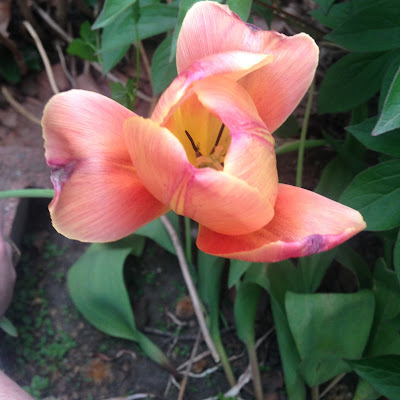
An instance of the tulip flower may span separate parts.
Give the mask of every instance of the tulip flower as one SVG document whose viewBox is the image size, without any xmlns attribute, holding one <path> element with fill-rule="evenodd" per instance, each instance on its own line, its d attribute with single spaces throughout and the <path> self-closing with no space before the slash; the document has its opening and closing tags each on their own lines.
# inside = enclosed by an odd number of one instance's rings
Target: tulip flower
<svg viewBox="0 0 400 400">
<path fill-rule="evenodd" d="M 198 246 L 202 251 L 219 256 L 259 262 L 270 262 L 307 255 L 330 249 L 366 227 L 359 212 L 307 190 L 278 183 L 273 133 L 292 112 L 306 92 L 314 76 L 318 58 L 318 48 L 308 35 L 300 34 L 290 37 L 271 31 L 264 31 L 245 23 L 225 5 L 205 1 L 194 5 L 185 17 L 177 43 L 177 77 L 162 96 L 150 118 L 142 118 L 106 97 L 86 91 L 74 90 L 54 96 L 46 107 L 42 121 L 47 163 L 51 167 L 55 196 L 49 207 L 54 227 L 65 236 L 83 241 L 104 242 L 120 239 L 170 210 L 199 222 Z"/>
</svg>

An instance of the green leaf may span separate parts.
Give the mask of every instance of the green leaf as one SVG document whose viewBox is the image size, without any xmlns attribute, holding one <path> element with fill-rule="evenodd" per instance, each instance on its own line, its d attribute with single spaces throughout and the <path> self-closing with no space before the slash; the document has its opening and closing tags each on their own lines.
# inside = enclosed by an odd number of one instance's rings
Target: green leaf
<svg viewBox="0 0 400 400">
<path fill-rule="evenodd" d="M 102 63 L 103 67 L 106 72 L 119 62 L 132 44 L 136 42 L 135 19 L 131 13 L 125 13 L 120 15 L 111 23 L 104 28 L 102 35 L 102 39 L 101 48 L 99 53 L 103 59 Z M 150 37 L 173 29 L 176 24 L 178 9 L 176 5 L 172 4 L 168 5 L 164 4 L 151 4 L 141 7 L 141 16 L 138 23 L 139 41 Z"/>
<path fill-rule="evenodd" d="M 134 235 L 144 236 L 153 240 L 166 250 L 176 256 L 176 252 L 170 237 L 164 227 L 160 219 L 156 219 L 141 228 L 134 233 Z M 178 217 L 175 213 L 171 212 L 166 215 L 167 217 L 173 225 L 176 231 L 179 232 L 179 224 Z"/>
<path fill-rule="evenodd" d="M 227 4 L 232 11 L 239 15 L 239 16 L 243 21 L 247 21 L 248 18 L 250 13 L 252 2 L 252 0 L 227 0 Z"/>
<path fill-rule="evenodd" d="M 398 206 L 400 203 L 400 160 L 391 160 L 372 167 L 358 174 L 342 195 L 340 201 L 346 205 L 356 209 L 362 214 L 367 224 L 367 230 L 377 231 L 391 229 L 400 225 L 400 215 Z"/>
<path fill-rule="evenodd" d="M 135 4 L 138 0 L 107 0 L 104 5 L 103 9 L 95 22 L 92 27 L 94 29 L 104 28 L 116 20 L 120 15 L 124 15 L 128 14 L 127 10 Z"/>
<path fill-rule="evenodd" d="M 384 103 L 388 94 L 394 78 L 397 72 L 400 65 L 400 55 L 395 56 L 388 65 L 385 71 L 382 82 L 379 98 L 379 112 L 381 112 L 383 108 Z"/>
<path fill-rule="evenodd" d="M 175 57 L 171 62 L 169 61 L 171 42 L 172 44 L 172 37 L 170 34 L 157 48 L 154 54 L 152 59 L 151 70 L 152 84 L 153 92 L 154 96 L 163 92 L 169 85 L 177 75 L 176 62 Z"/>
<path fill-rule="evenodd" d="M 400 9 L 397 0 L 376 0 L 376 1 L 353 15 L 331 33 L 326 35 L 326 39 L 330 40 L 354 52 L 373 52 L 390 50 L 400 47 Z"/>
<path fill-rule="evenodd" d="M 331 29 L 335 29 L 341 26 L 352 14 L 352 6 L 350 2 L 342 2 L 343 3 L 334 4 L 330 8 L 327 14 L 322 7 L 312 11 L 310 14 L 321 23 L 327 27 Z"/>
<path fill-rule="evenodd" d="M 289 325 L 302 361 L 300 369 L 307 383 L 311 386 L 318 385 L 339 374 L 348 371 L 348 366 L 341 360 L 345 358 L 358 359 L 366 346 L 373 319 L 374 311 L 374 297 L 372 292 L 364 290 L 357 293 L 345 294 L 300 294 L 288 292 L 285 299 L 285 304 Z"/>
<path fill-rule="evenodd" d="M 321 8 L 324 13 L 327 15 L 335 0 L 314 0 Z"/>
<path fill-rule="evenodd" d="M 397 274 L 398 280 L 400 283 L 400 230 L 399 230 L 394 248 L 394 252 L 393 261 L 395 270 Z"/>
<path fill-rule="evenodd" d="M 2 319 L 0 319 L 0 329 L 1 329 L 7 334 L 13 337 L 18 337 L 18 332 L 14 324 L 6 317 L 4 315 Z"/>
<path fill-rule="evenodd" d="M 228 287 L 230 288 L 232 287 L 239 282 L 241 278 L 245 273 L 253 264 L 254 263 L 239 260 L 231 259 L 230 262 L 228 281 Z"/>
<path fill-rule="evenodd" d="M 254 346 L 255 340 L 255 318 L 261 290 L 260 286 L 254 283 L 244 281 L 238 287 L 234 305 L 234 312 L 236 325 L 238 336 L 246 345 L 251 347 Z"/>
<path fill-rule="evenodd" d="M 339 263 L 353 272 L 357 280 L 358 285 L 360 289 L 367 289 L 371 288 L 372 284 L 372 276 L 367 264 L 361 256 L 349 246 L 343 243 L 338 249 L 336 253 L 335 258 Z"/>
<path fill-rule="evenodd" d="M 93 244 L 71 268 L 68 274 L 67 284 L 72 299 L 79 310 L 90 323 L 100 330 L 110 335 L 131 340 L 137 341 L 137 332 L 128 294 L 123 280 L 123 270 L 125 259 L 131 252 L 131 247 L 121 242 L 106 244 Z M 132 240 L 143 240 L 139 237 Z"/>
<path fill-rule="evenodd" d="M 371 135 L 371 133 L 377 121 L 377 117 L 373 117 L 365 120 L 357 125 L 352 125 L 346 128 L 355 138 L 365 146 L 370 149 L 374 151 L 390 155 L 400 157 L 400 129 L 397 129 L 391 132 L 386 133 L 384 136 L 379 136 L 375 137 Z"/>
<path fill-rule="evenodd" d="M 173 369 L 166 357 L 149 339 L 136 329 L 134 317 L 132 311 L 128 293 L 124 283 L 123 270 L 126 257 L 131 253 L 141 254 L 144 244 L 144 238 L 133 235 L 117 242 L 105 244 L 93 244 L 70 269 L 67 280 L 68 289 L 72 299 L 79 310 L 88 321 L 98 329 L 110 335 L 138 342 L 142 349 L 151 359 L 169 370 Z"/>
<path fill-rule="evenodd" d="M 67 49 L 67 52 L 72 55 L 75 55 L 83 59 L 90 61 L 97 61 L 97 56 L 95 56 L 95 52 L 91 46 L 87 43 L 81 39 L 77 38 L 79 39 L 74 39 L 70 44 Z"/>
<path fill-rule="evenodd" d="M 282 138 L 291 138 L 298 135 L 299 131 L 299 125 L 296 119 L 293 115 L 290 115 L 287 119 L 274 133 L 274 135 L 279 137 Z"/>
<path fill-rule="evenodd" d="M 395 75 L 388 93 L 384 103 L 382 112 L 377 123 L 372 132 L 372 136 L 376 136 L 386 132 L 391 131 L 400 127 L 400 66 Z"/>
<path fill-rule="evenodd" d="M 381 85 L 386 66 L 397 53 L 391 52 L 384 52 L 382 53 L 352 53 L 345 56 L 333 65 L 327 72 L 320 88 L 318 102 L 318 109 L 319 113 L 326 113 L 345 112 L 365 102 L 377 93 Z"/>
<path fill-rule="evenodd" d="M 389 355 L 385 356 L 375 357 L 359 360 L 346 361 L 355 371 L 359 376 L 371 384 L 381 395 L 385 396 L 391 400 L 400 400 L 400 355 Z"/>
<path fill-rule="evenodd" d="M 376 400 L 380 395 L 368 382 L 362 379 L 359 379 L 354 396 L 352 400 Z"/>
</svg>

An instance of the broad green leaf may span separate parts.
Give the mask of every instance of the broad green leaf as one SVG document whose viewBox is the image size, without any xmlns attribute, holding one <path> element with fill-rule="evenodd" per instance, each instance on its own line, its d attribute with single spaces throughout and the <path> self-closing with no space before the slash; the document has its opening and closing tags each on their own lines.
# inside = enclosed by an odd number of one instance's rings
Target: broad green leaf
<svg viewBox="0 0 400 400">
<path fill-rule="evenodd" d="M 366 119 L 366 120 L 356 125 L 351 125 L 346 128 L 355 138 L 365 146 L 370 149 L 375 151 L 394 156 L 400 156 L 400 129 L 397 129 L 391 132 L 388 132 L 384 135 L 375 137 L 371 135 L 373 129 L 377 121 L 377 117 Z"/>
<path fill-rule="evenodd" d="M 119 16 L 124 14 L 128 14 L 128 10 L 138 1 L 136 0 L 107 0 L 104 5 L 103 9 L 99 16 L 91 28 L 96 29 L 103 28 L 108 25 L 115 21 Z"/>
<path fill-rule="evenodd" d="M 18 337 L 18 332 L 15 326 L 14 325 L 7 317 L 3 316 L 0 320 L 0 329 L 1 329 L 7 334 L 13 337 Z"/>
<path fill-rule="evenodd" d="M 362 379 L 359 379 L 354 396 L 352 400 L 376 400 L 380 395 L 368 382 Z"/>
<path fill-rule="evenodd" d="M 124 283 L 123 270 L 125 259 L 131 252 L 131 248 L 118 242 L 107 244 L 93 244 L 71 268 L 68 274 L 67 284 L 72 299 L 79 310 L 90 323 L 100 330 L 110 335 L 131 340 L 137 341 L 137 332 L 128 294 Z M 139 238 L 134 240 L 143 240 Z"/>
<path fill-rule="evenodd" d="M 120 61 L 133 42 L 134 44 L 136 41 L 135 19 L 133 13 L 125 13 L 120 15 L 111 23 L 104 28 L 102 35 L 102 39 L 101 48 L 99 53 L 103 59 L 102 64 L 105 71 L 109 71 L 116 63 Z M 139 41 L 158 34 L 172 30 L 176 24 L 178 9 L 176 5 L 172 4 L 168 5 L 164 4 L 151 4 L 141 7 L 141 16 L 137 27 L 139 35 Z"/>
<path fill-rule="evenodd" d="M 335 29 L 341 26 L 352 14 L 352 5 L 348 2 L 344 2 L 335 4 L 330 7 L 327 14 L 322 7 L 312 11 L 310 14 L 321 23 L 327 27 L 331 29 Z"/>
<path fill-rule="evenodd" d="M 332 32 L 325 37 L 330 40 L 354 52 L 374 52 L 395 49 L 400 47 L 400 8 L 398 2 L 391 0 L 376 0 L 372 3 L 349 18 Z"/>
<path fill-rule="evenodd" d="M 132 236 L 114 243 L 102 244 L 93 244 L 89 248 L 71 268 L 68 274 L 67 283 L 71 297 L 76 306 L 86 319 L 98 329 L 110 335 L 138 342 L 144 352 L 154 361 L 172 371 L 173 368 L 163 353 L 149 339 L 136 329 L 134 317 L 132 311 L 128 293 L 124 283 L 123 271 L 125 259 L 133 251 L 137 254 L 141 254 L 144 244 L 144 238 Z"/>
<path fill-rule="evenodd" d="M 327 72 L 320 88 L 318 102 L 318 109 L 319 113 L 326 113 L 345 112 L 365 102 L 377 93 L 380 87 L 385 70 L 388 63 L 396 53 L 392 52 L 384 52 L 380 53 L 352 53 L 345 56 L 333 65 Z"/>
<path fill-rule="evenodd" d="M 176 62 L 175 57 L 171 62 L 169 61 L 171 42 L 172 44 L 172 37 L 170 34 L 157 48 L 152 58 L 151 71 L 153 95 L 161 94 L 169 85 L 177 75 Z"/>
<path fill-rule="evenodd" d="M 233 259 L 229 261 L 231 262 L 230 263 L 228 281 L 228 287 L 230 288 L 232 287 L 239 282 L 241 278 L 245 273 L 252 265 L 254 263 L 238 260 Z"/>
<path fill-rule="evenodd" d="M 134 233 L 134 235 L 144 236 L 153 240 L 166 250 L 175 255 L 176 255 L 176 252 L 170 237 L 164 227 L 160 219 L 156 219 L 141 228 Z M 166 215 L 167 217 L 173 225 L 176 231 L 179 232 L 179 224 L 178 217 L 175 213 L 171 212 Z"/>
<path fill-rule="evenodd" d="M 289 399 L 292 400 L 306 400 L 306 386 L 304 381 L 299 372 L 298 368 L 300 361 L 300 357 L 298 351 L 288 324 L 288 321 L 284 309 L 272 296 L 271 301 L 271 306 L 276 332 L 280 354 L 285 380 L 285 389 Z"/>
<path fill-rule="evenodd" d="M 252 0 L 227 0 L 227 4 L 232 11 L 239 15 L 239 16 L 243 21 L 247 21 L 247 20 L 249 16 L 252 3 Z"/>
<path fill-rule="evenodd" d="M 285 304 L 286 312 L 290 328 L 302 361 L 300 369 L 307 383 L 311 386 L 318 385 L 339 374 L 348 371 L 348 366 L 341 360 L 344 358 L 359 359 L 366 345 L 371 328 L 374 312 L 374 297 L 372 292 L 364 290 L 357 293 L 345 294 L 301 294 L 290 292 L 286 293 Z"/>
<path fill-rule="evenodd" d="M 327 15 L 335 0 L 314 0 L 321 8 L 324 13 Z"/>
<path fill-rule="evenodd" d="M 340 201 L 346 205 L 356 209 L 360 212 L 366 221 L 368 230 L 376 231 L 392 229 L 400 225 L 400 215 L 399 211 L 400 197 L 400 160 L 391 160 L 372 167 L 358 174 L 342 195 Z"/>
<path fill-rule="evenodd" d="M 359 376 L 371 384 L 381 395 L 385 396 L 391 400 L 400 400 L 400 355 L 387 355 L 385 356 L 375 357 L 359 360 L 355 360 L 347 361 L 348 363 L 355 371 Z"/>
<path fill-rule="evenodd" d="M 372 132 L 372 136 L 376 136 L 386 132 L 391 131 L 400 127 L 400 66 L 395 75 L 388 93 L 384 103 L 382 112 L 377 123 Z"/>
<path fill-rule="evenodd" d="M 209 315 L 208 322 L 211 337 L 216 347 L 222 362 L 224 370 L 230 381 L 234 382 L 235 378 L 231 369 L 226 352 L 223 345 L 220 333 L 219 324 L 220 303 L 221 285 L 222 274 L 224 269 L 225 259 L 217 257 L 204 253 L 199 250 L 198 255 L 198 263 L 199 291 L 200 296 L 203 302 L 207 307 Z"/>
<path fill-rule="evenodd" d="M 400 231 L 399 229 L 396 243 L 394 249 L 394 254 L 393 259 L 394 263 L 394 267 L 397 274 L 398 280 L 400 283 Z"/>
<path fill-rule="evenodd" d="M 287 119 L 274 133 L 274 135 L 279 137 L 282 138 L 291 138 L 298 135 L 299 131 L 299 125 L 296 119 L 293 115 L 290 115 Z"/>
<path fill-rule="evenodd" d="M 379 96 L 379 106 L 378 108 L 380 113 L 382 111 L 384 103 L 388 94 L 394 78 L 397 72 L 400 65 L 400 54 L 396 54 L 398 55 L 394 57 L 393 58 L 386 68 L 385 73 L 383 77 L 381 88 Z"/>
<path fill-rule="evenodd" d="M 110 82 L 109 84 L 111 91 L 111 95 L 112 99 L 116 101 L 120 104 L 129 109 L 132 110 L 134 105 L 134 99 L 132 87 L 134 79 L 130 78 L 127 83 L 125 87 L 121 82 Z"/>
<path fill-rule="evenodd" d="M 255 319 L 259 298 L 261 291 L 260 286 L 254 283 L 244 281 L 238 287 L 234 307 L 235 320 L 238 336 L 246 345 L 251 347 L 254 346 L 255 340 Z"/>
</svg>

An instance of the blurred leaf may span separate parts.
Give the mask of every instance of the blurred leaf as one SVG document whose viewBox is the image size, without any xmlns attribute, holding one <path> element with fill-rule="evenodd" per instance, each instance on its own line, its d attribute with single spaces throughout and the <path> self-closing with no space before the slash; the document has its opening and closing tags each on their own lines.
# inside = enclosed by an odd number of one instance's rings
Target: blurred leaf
<svg viewBox="0 0 400 400">
<path fill-rule="evenodd" d="M 112 99 L 118 102 L 118 103 L 131 110 L 133 110 L 134 103 L 133 86 L 133 80 L 134 79 L 130 78 L 127 83 L 125 87 L 121 82 L 110 82 L 109 84 L 111 91 L 111 95 Z"/>
<path fill-rule="evenodd" d="M 356 389 L 354 396 L 352 400 L 376 400 L 380 395 L 368 382 L 360 378 L 358 383 Z"/>
<path fill-rule="evenodd" d="M 123 270 L 125 259 L 132 251 L 137 254 L 141 254 L 144 244 L 144 239 L 136 236 L 131 236 L 120 241 L 106 244 L 93 244 L 89 248 L 71 268 L 68 274 L 67 283 L 71 297 L 76 306 L 86 319 L 98 329 L 110 335 L 138 342 L 142 349 L 151 359 L 169 369 L 172 368 L 165 356 L 150 340 L 136 329 L 135 321 L 123 276 Z"/>
<path fill-rule="evenodd" d="M 171 42 L 172 44 L 172 37 L 170 34 L 157 48 L 152 58 L 151 71 L 153 94 L 154 96 L 163 92 L 169 85 L 177 75 L 176 62 L 175 57 L 171 62 L 169 61 Z"/>
<path fill-rule="evenodd" d="M 355 371 L 359 376 L 371 384 L 381 395 L 385 396 L 391 400 L 400 400 L 400 355 L 387 355 L 385 356 L 375 357 L 359 360 L 346 361 Z"/>
<path fill-rule="evenodd" d="M 400 156 L 400 129 L 397 129 L 382 136 L 375 137 L 371 135 L 373 129 L 377 121 L 377 117 L 366 119 L 366 120 L 356 125 L 351 125 L 346 128 L 353 136 L 365 146 L 370 149 L 375 151 L 387 154 L 394 156 Z"/>
<path fill-rule="evenodd" d="M 0 45 L 0 75 L 6 80 L 11 83 L 15 83 L 19 82 L 21 78 L 18 66 L 14 59 L 12 53 L 6 48 Z"/>
<path fill-rule="evenodd" d="M 271 4 L 270 0 L 264 0 L 262 3 L 261 3 L 257 2 L 253 2 L 252 7 L 252 11 L 256 13 L 262 17 L 265 21 L 267 23 L 268 27 L 271 27 L 271 24 L 274 17 L 274 12 L 272 8 L 269 8 L 262 5 L 263 2 L 264 3 L 270 5 L 272 5 Z"/>
<path fill-rule="evenodd" d="M 314 0 L 321 8 L 324 13 L 324 14 L 328 14 L 329 11 L 333 4 L 335 0 Z"/>
<path fill-rule="evenodd" d="M 103 28 L 108 25 L 115 21 L 119 16 L 123 14 L 127 15 L 127 10 L 135 4 L 138 0 L 107 0 L 104 5 L 103 9 L 95 22 L 91 28 L 96 29 Z"/>
<path fill-rule="evenodd" d="M 328 70 L 320 87 L 318 102 L 318 112 L 322 114 L 325 113 L 345 112 L 367 101 L 379 91 L 386 66 L 397 53 L 395 52 L 384 52 L 380 53 L 352 53 L 345 56 L 338 61 Z"/>
<path fill-rule="evenodd" d="M 400 203 L 400 160 L 391 160 L 372 167 L 358 174 L 342 195 L 340 199 L 341 202 L 359 211 L 366 221 L 368 230 L 377 231 L 391 229 L 400 225 L 400 215 L 398 206 Z"/>
<path fill-rule="evenodd" d="M 296 119 L 293 115 L 290 115 L 287 119 L 274 133 L 274 135 L 283 138 L 291 138 L 299 134 L 299 125 Z"/>
<path fill-rule="evenodd" d="M 239 16 L 243 21 L 247 21 L 247 20 L 249 16 L 252 4 L 252 0 L 227 0 L 227 4 L 232 11 L 239 15 Z"/>
<path fill-rule="evenodd" d="M 132 44 L 136 42 L 135 20 L 132 13 L 125 13 L 120 15 L 111 23 L 104 28 L 102 35 L 102 40 L 100 52 L 103 67 L 106 73 L 120 61 Z M 150 37 L 173 29 L 176 23 L 178 8 L 175 4 L 149 4 L 141 7 L 141 16 L 138 23 L 139 41 Z"/>
<path fill-rule="evenodd" d="M 134 235 L 144 236 L 151 239 L 157 243 L 166 250 L 176 256 L 176 252 L 170 237 L 159 218 L 149 223 L 144 226 L 135 232 Z M 179 232 L 179 224 L 178 217 L 175 213 L 171 212 L 166 215 L 169 220 L 173 225 L 176 231 Z"/>
<path fill-rule="evenodd" d="M 91 46 L 86 42 L 81 39 L 78 38 L 73 40 L 70 44 L 67 49 L 68 54 L 75 55 L 83 59 L 90 61 L 97 61 L 97 56 L 95 56 L 95 52 Z"/>
<path fill-rule="evenodd" d="M 228 281 L 228 287 L 230 288 L 237 284 L 246 271 L 253 265 L 253 263 L 239 260 L 231 259 L 230 262 Z"/>
<path fill-rule="evenodd" d="M 345 294 L 299 294 L 291 292 L 286 293 L 285 304 L 289 325 L 302 361 L 300 369 L 307 383 L 311 386 L 318 385 L 350 369 L 341 359 L 345 358 L 356 359 L 360 357 L 366 345 L 372 324 L 374 312 L 374 297 L 371 291 L 364 290 L 357 293 Z"/>
<path fill-rule="evenodd" d="M 332 262 L 334 258 L 338 248 L 336 247 L 331 250 L 316 254 L 305 257 L 300 257 L 298 264 L 298 274 L 301 278 L 301 282 L 302 288 L 301 292 L 307 292 L 305 293 L 314 292 L 318 288 L 325 274 Z"/>
<path fill-rule="evenodd" d="M 171 45 L 169 57 L 169 62 L 171 62 L 175 59 L 176 55 L 177 43 L 179 33 L 181 29 L 182 24 L 188 10 L 196 3 L 203 0 L 180 0 L 179 5 L 178 17 L 176 23 L 172 37 L 171 41 Z"/>
<path fill-rule="evenodd" d="M 0 330 L 1 328 L 4 332 L 12 337 L 18 337 L 18 332 L 15 326 L 14 325 L 7 317 L 3 316 L 0 320 Z"/>
<path fill-rule="evenodd" d="M 373 3 L 354 14 L 332 32 L 326 36 L 326 39 L 334 42 L 354 52 L 373 52 L 390 50 L 400 47 L 400 8 L 397 0 L 375 0 Z"/>
<path fill-rule="evenodd" d="M 386 132 L 391 131 L 400 127 L 400 66 L 395 75 L 388 93 L 384 103 L 382 112 L 377 123 L 372 132 L 372 136 L 376 136 Z"/>
<path fill-rule="evenodd" d="M 393 261 L 395 270 L 397 274 L 398 280 L 400 283 L 400 229 L 398 232 L 397 239 L 395 244 L 394 251 Z"/>
<path fill-rule="evenodd" d="M 327 27 L 331 29 L 335 29 L 341 26 L 352 14 L 352 6 L 350 2 L 343 2 L 341 3 L 335 4 L 330 7 L 328 13 L 322 7 L 312 11 L 310 14 L 321 23 Z M 328 1 L 325 2 L 328 3 Z"/>
<path fill-rule="evenodd" d="M 358 285 L 360 289 L 370 289 L 372 285 L 372 275 L 366 263 L 362 257 L 348 245 L 344 244 L 338 247 L 338 251 L 336 253 L 335 258 L 339 263 L 353 272 L 357 280 Z"/>
</svg>

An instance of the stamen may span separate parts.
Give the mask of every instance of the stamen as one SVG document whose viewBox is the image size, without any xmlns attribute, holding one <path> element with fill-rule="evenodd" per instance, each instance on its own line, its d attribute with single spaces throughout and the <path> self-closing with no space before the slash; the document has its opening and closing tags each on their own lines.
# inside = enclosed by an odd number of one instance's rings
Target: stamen
<svg viewBox="0 0 400 400">
<path fill-rule="evenodd" d="M 214 146 L 210 153 L 210 155 L 214 153 L 215 149 L 218 145 L 222 135 L 223 131 L 225 127 L 225 126 L 223 123 L 222 125 L 219 132 Z"/>
<path fill-rule="evenodd" d="M 199 149 L 195 144 L 192 138 L 188 132 L 188 131 L 185 130 L 185 132 L 196 154 L 196 157 L 202 156 L 202 154 L 199 150 Z"/>
</svg>

